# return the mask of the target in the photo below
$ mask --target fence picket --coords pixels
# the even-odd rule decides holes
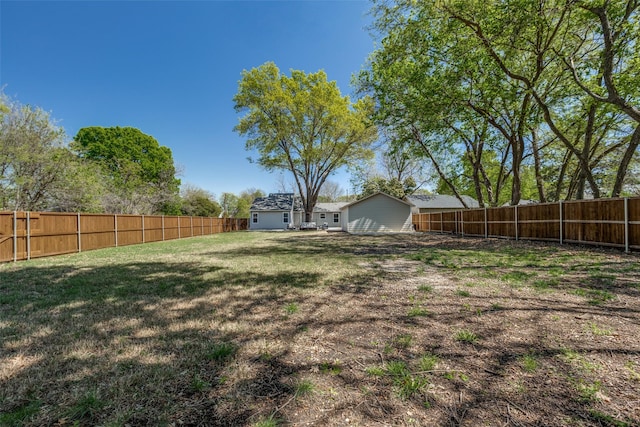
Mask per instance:
[[[0,262],[17,261],[104,248],[169,240],[188,237],[188,233],[181,233],[182,220],[189,219],[190,225],[184,224],[185,228],[190,227],[192,237],[200,229],[200,235],[209,234],[213,235],[223,231],[242,230],[248,229],[248,219],[200,218],[200,228],[192,217],[172,217],[145,215],[91,214],[71,213],[0,211]],[[206,220],[210,226],[209,232],[205,234]],[[177,233],[174,225],[177,221]]]
[[[555,241],[563,244],[567,242],[592,245],[610,246],[623,248],[625,252],[640,248],[640,197],[630,198],[583,200],[494,208],[482,208],[458,210],[451,217],[455,225],[444,227],[443,213],[437,212],[413,214],[413,222],[417,230],[424,232],[449,232],[460,236],[499,237],[520,240],[536,240]],[[440,230],[435,230],[433,225],[440,221]]]

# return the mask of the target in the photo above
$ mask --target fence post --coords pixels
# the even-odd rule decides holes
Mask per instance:
[[[443,212],[440,212],[440,232],[442,233],[444,232],[443,227]]]
[[[485,234],[485,239],[489,238],[488,237],[488,220],[487,213],[487,209],[485,206],[484,211],[484,216]]]
[[[461,223],[461,234],[463,238],[464,236],[464,211],[460,211]]]
[[[194,236],[193,223],[193,218],[194,217],[190,216],[190,222],[191,236],[189,237],[193,237]]]
[[[162,235],[162,241],[166,240],[165,239],[165,219],[163,214],[161,217]]]
[[[30,212],[29,210],[26,214],[26,232],[27,236],[26,240],[27,260],[30,260],[31,250],[31,244],[30,240],[31,236],[30,229]]]
[[[181,218],[183,217],[179,216],[177,217],[178,223],[178,239],[182,238],[181,237]]]
[[[514,215],[515,225],[515,240],[517,241],[519,240],[518,225],[518,205],[515,205],[515,211]]]
[[[629,216],[628,203],[628,199],[626,196],[624,199],[624,211],[625,225],[624,229],[625,239],[625,252],[628,253],[630,252],[629,247],[630,247],[629,236]]]
[[[562,246],[563,242],[563,202],[561,199],[559,202],[559,231],[560,235],[559,237],[559,241]]]
[[[17,230],[17,211],[14,211],[13,214],[13,261],[17,263],[17,239],[18,235]]]
[[[118,247],[118,227],[117,218],[117,214],[114,214],[114,224],[115,242],[115,247]]]
[[[145,230],[144,219],[144,215],[141,215],[142,227],[142,243],[145,243]]]
[[[77,213],[77,236],[78,252],[81,252],[81,218],[80,213]]]

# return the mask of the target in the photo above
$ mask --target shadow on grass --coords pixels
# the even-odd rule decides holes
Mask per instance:
[[[611,357],[607,361],[639,360],[638,343],[600,340],[548,320],[556,314],[572,327],[577,318],[623,320],[636,327],[639,315],[637,303],[621,307],[612,302],[594,305],[563,301],[552,293],[535,296],[510,295],[503,307],[494,306],[494,296],[474,296],[442,299],[440,294],[424,297],[428,315],[413,318],[407,314],[416,302],[408,298],[417,292],[417,283],[410,289],[402,280],[413,275],[376,269],[350,272],[323,293],[315,292],[324,275],[302,271],[274,273],[244,272],[196,263],[133,262],[101,267],[26,267],[3,272],[0,278],[0,418],[0,425],[205,425],[246,426],[271,416],[291,423],[330,424],[355,416],[365,424],[478,425],[484,423],[522,425],[598,425],[616,411],[586,392],[597,383],[589,357]],[[304,256],[331,263],[331,256],[346,257],[355,264],[382,257],[400,257],[426,250],[417,236],[355,236],[291,235],[256,246],[208,251],[204,256],[220,258]],[[311,403],[298,405],[297,379],[311,377],[321,389]],[[422,372],[418,361],[426,354],[435,355],[440,362],[434,371]],[[454,337],[459,330],[471,330],[478,334],[477,342],[461,342]],[[539,367],[522,375],[522,359],[535,356]],[[417,378],[424,378],[427,385],[413,393],[401,390]],[[343,368],[338,375],[323,373],[319,365],[330,362]],[[407,378],[389,376],[388,366],[406,366]],[[438,247],[443,260],[457,255],[456,248]],[[480,258],[496,252],[478,247]],[[370,367],[381,369],[382,377],[369,374]],[[285,306],[299,307],[299,313],[286,313]],[[617,377],[609,379],[610,388],[619,386]],[[639,420],[627,414],[623,419],[632,424]],[[505,269],[505,265],[488,263],[488,268]],[[339,400],[334,406],[332,390],[338,390]],[[462,265],[463,271],[476,271],[478,267]],[[525,256],[531,257],[540,252],[534,247]],[[628,260],[621,263],[634,276]],[[436,266],[443,275],[452,268]],[[265,349],[254,348],[263,339]],[[304,412],[307,406],[322,412]],[[627,296],[637,298],[635,287]],[[267,348],[276,340],[281,347]]]
[[[290,272],[267,274],[258,272],[238,273],[218,267],[191,263],[132,262],[111,265],[76,268],[72,265],[41,267],[22,266],[0,273],[0,425],[80,424],[149,425],[179,424],[244,425],[249,415],[248,409],[230,408],[224,395],[233,391],[226,390],[224,373],[247,339],[242,325],[234,326],[235,320],[256,311],[255,321],[266,322],[270,321],[268,308],[279,307],[288,300],[287,293],[316,287],[321,278],[318,273]],[[279,393],[284,400],[291,392],[290,387],[281,387]]]

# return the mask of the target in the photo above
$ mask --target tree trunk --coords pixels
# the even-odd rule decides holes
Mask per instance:
[[[620,166],[617,171],[616,178],[612,192],[611,197],[620,197],[627,172],[630,163],[637,149],[640,144],[640,125],[638,125],[633,133],[629,144],[622,159]]]

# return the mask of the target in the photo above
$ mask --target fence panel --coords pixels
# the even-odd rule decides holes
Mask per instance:
[[[485,228],[486,224],[485,219],[486,209],[471,209],[461,211],[460,220],[461,223],[459,227],[460,232],[462,235],[475,236],[485,236],[486,230]]]
[[[163,216],[144,216],[143,224],[144,226],[144,243],[150,242],[163,241]]]
[[[80,224],[81,250],[83,251],[116,246],[116,219],[114,215],[102,214],[80,214]]]
[[[640,197],[628,198],[586,200],[504,207],[484,209],[471,209],[458,211],[451,217],[452,212],[415,214],[412,216],[415,230],[425,232],[431,231],[456,233],[461,235],[470,236],[501,237],[519,239],[540,240],[620,247],[628,251],[632,249],[640,249]]]
[[[78,215],[65,213],[43,213],[29,212],[30,224],[28,231],[30,243],[30,254],[24,255],[18,252],[18,259],[32,258],[51,255],[58,255],[68,253],[78,252],[80,243],[78,229]]]
[[[226,219],[197,217],[122,215],[37,212],[6,212],[0,212],[0,262],[23,260],[32,258],[64,254],[89,250],[206,235],[229,231],[246,230],[248,226],[248,219]]]
[[[516,237],[515,216],[515,208],[511,206],[504,207],[489,209],[487,211],[487,215],[488,237],[501,237],[514,238]]]
[[[518,230],[519,238],[524,239],[530,239],[559,241],[560,233],[560,211],[558,202],[551,204],[535,204],[518,206]]]

